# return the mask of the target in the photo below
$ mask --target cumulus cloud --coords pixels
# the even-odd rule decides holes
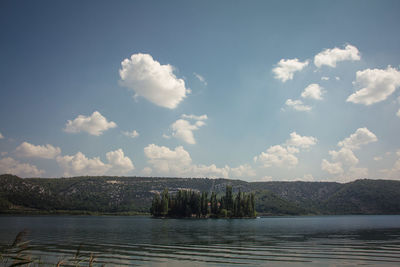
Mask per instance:
[[[215,164],[207,165],[197,165],[193,164],[190,154],[181,146],[179,146],[172,150],[167,147],[163,146],[158,146],[154,144],[151,144],[144,148],[144,153],[148,160],[148,163],[152,165],[152,168],[162,175],[173,175],[189,177],[206,177],[215,178],[219,177],[226,178],[229,176],[229,172],[230,168],[226,166],[222,168],[218,168]]]
[[[320,80],[325,80],[326,81],[330,79],[329,77],[324,76],[320,78],[322,79]]]
[[[266,168],[273,166],[282,167],[286,167],[290,168],[296,166],[298,163],[298,158],[294,155],[300,151],[296,148],[290,147],[284,147],[280,145],[275,145],[267,149],[266,152],[262,152],[259,156],[254,157],[254,161],[262,164]]]
[[[195,77],[205,85],[207,86],[207,82],[203,76],[194,72],[195,73],[193,73]]]
[[[322,87],[319,85],[314,83],[307,86],[301,94],[301,97],[306,98],[308,98],[316,100],[323,100],[322,95],[324,92],[323,87]]]
[[[306,105],[305,106],[301,100],[297,100],[287,99],[285,103],[286,105],[287,106],[292,108],[297,111],[311,111],[311,106]]]
[[[293,59],[281,59],[277,64],[277,66],[271,71],[275,74],[275,78],[281,80],[282,82],[286,82],[288,80],[292,80],[295,72],[301,71],[304,68],[309,64],[308,60],[301,62],[297,58]]]
[[[321,169],[328,172],[328,173],[338,175],[336,179],[343,181],[347,181],[355,179],[364,178],[368,175],[368,169],[356,167],[360,160],[355,156],[354,151],[360,149],[364,145],[374,142],[378,140],[376,136],[370,131],[366,127],[357,129],[353,134],[341,141],[337,145],[341,148],[337,151],[333,150],[329,151],[332,161],[330,162],[323,158],[321,165]]]
[[[102,162],[99,157],[87,158],[82,152],[78,152],[74,155],[70,156],[69,155],[63,156],[57,156],[57,162],[64,171],[64,176],[83,175],[104,175],[110,166]]]
[[[190,90],[186,88],[184,80],[176,77],[174,73],[174,67],[168,64],[164,65],[153,59],[152,55],[137,53],[139,54],[134,54],[128,59],[124,59],[121,63],[121,68],[119,72],[121,80],[120,84],[134,91],[136,96],[141,96],[156,105],[167,108],[172,109],[176,108]]]
[[[286,145],[289,146],[299,147],[304,148],[308,148],[311,146],[315,145],[317,142],[318,141],[317,138],[310,136],[302,136],[296,133],[297,132],[292,132],[290,135],[290,139],[286,141]]]
[[[379,170],[387,177],[384,178],[388,179],[392,179],[399,180],[400,174],[400,151],[399,149],[396,153],[397,157],[398,157],[394,164],[393,164],[392,168],[388,169]]]
[[[365,127],[363,128],[358,128],[355,133],[351,134],[350,136],[339,142],[338,141],[338,146],[354,150],[354,149],[358,149],[363,145],[364,145],[368,144],[372,142],[376,142],[378,140],[375,134],[370,131]]]
[[[109,168],[108,173],[113,174],[125,174],[132,170],[135,168],[130,158],[124,155],[124,153],[122,149],[116,149],[118,150],[108,152],[107,151],[106,156],[109,166],[110,164],[110,170]]]
[[[300,152],[299,148],[307,149],[316,144],[318,140],[314,137],[310,136],[302,136],[296,133],[297,132],[292,132],[289,139],[282,145],[275,145],[268,148],[266,152],[262,152],[259,156],[254,157],[254,161],[262,164],[266,168],[274,166],[279,167],[286,167],[290,168],[296,166],[298,163],[298,158],[294,155]]]
[[[2,133],[0,133],[0,139],[4,139],[4,135],[3,137]]]
[[[179,119],[172,124],[171,126],[172,132],[172,136],[173,136],[189,144],[195,144],[196,142],[193,132],[197,130],[201,127],[205,125],[204,119],[205,120],[207,119],[207,115],[196,116],[194,115],[189,115],[183,114],[181,118],[185,118],[196,121],[193,124],[187,120],[183,119]]]
[[[91,135],[99,136],[105,131],[109,129],[117,127],[117,125],[115,122],[109,121],[97,111],[95,111],[89,116],[80,115],[72,121],[68,120],[64,131],[70,133],[88,132]]]
[[[172,150],[167,147],[163,146],[158,146],[154,144],[151,144],[144,148],[144,153],[148,160],[148,161],[158,172],[167,174],[171,173],[180,174],[191,165],[192,161],[189,153],[181,146],[179,146]]]
[[[347,148],[342,148],[338,151],[329,151],[329,153],[334,161],[341,162],[344,164],[347,164],[351,166],[357,165],[359,161],[358,158],[354,155],[353,151]]]
[[[15,175],[22,177],[40,177],[44,172],[44,170],[40,170],[34,165],[33,165],[26,163],[22,163],[10,157],[8,157],[0,159],[0,173],[14,174]]]
[[[371,105],[375,103],[380,102],[386,99],[400,86],[400,72],[396,69],[388,65],[387,69],[368,69],[356,72],[356,81],[352,83],[357,87],[361,88],[347,98],[347,102],[352,102],[358,104]]]
[[[256,176],[256,173],[254,169],[248,164],[244,164],[235,168],[231,168],[231,173],[232,177],[252,177]]]
[[[27,142],[23,142],[16,148],[16,152],[18,156],[23,157],[34,157],[38,158],[51,159],[55,158],[61,153],[61,149],[59,147],[55,147],[49,144],[43,145],[34,145]]]
[[[332,163],[325,159],[323,159],[321,163],[321,169],[331,174],[342,174],[344,171],[342,167],[342,163],[340,162],[338,162]]]
[[[396,114],[399,118],[400,116],[400,108]]]
[[[126,136],[131,138],[135,138],[139,136],[139,133],[135,130],[131,131],[122,131],[122,134]]]
[[[217,167],[215,164],[207,165],[199,164],[201,165],[192,165],[188,173],[188,176],[193,177],[199,177],[220,178],[229,178],[229,173],[230,169],[227,165],[221,168]]]
[[[99,157],[87,158],[82,152],[78,152],[74,155],[58,156],[56,159],[58,164],[64,171],[64,176],[89,175],[118,175],[125,174],[130,171],[134,169],[134,166],[129,158],[125,156],[122,148],[117,150],[108,152],[106,156],[108,163],[103,163]]]
[[[341,49],[336,47],[332,49],[326,49],[319,53],[314,57],[314,62],[315,66],[319,68],[323,66],[324,65],[331,67],[336,67],[337,62],[344,61],[357,61],[361,59],[360,53],[356,47],[349,44],[347,45],[346,45],[344,49]]]

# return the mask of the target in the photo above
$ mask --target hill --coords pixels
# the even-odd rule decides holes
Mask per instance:
[[[256,193],[256,209],[258,213],[272,215],[327,214],[400,214],[400,182],[384,180],[359,180],[345,184],[329,182],[255,182],[251,183],[239,180],[198,178],[170,178],[148,177],[124,177],[104,176],[98,177],[48,178],[35,178],[23,179],[16,176],[4,174],[0,176],[0,212],[6,213],[15,212],[56,212],[81,213],[79,212],[113,213],[148,212],[154,195],[167,187],[170,193],[174,193],[181,189],[190,189],[196,191],[216,192],[222,194],[225,190],[226,185],[232,185],[234,194],[239,191]]]

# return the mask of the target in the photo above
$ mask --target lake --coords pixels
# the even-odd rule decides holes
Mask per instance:
[[[287,217],[268,217],[253,219],[158,219],[147,217],[93,216],[0,216],[0,245],[4,246],[12,243],[18,233],[25,228],[28,232],[25,239],[30,241],[28,249],[25,253],[44,262],[41,266],[45,266],[62,260],[67,263],[79,250],[79,258],[85,260],[78,266],[88,266],[88,259],[92,253],[95,266],[133,266],[230,266],[234,265],[249,266],[352,266],[356,265],[383,266],[400,266],[400,215],[389,216],[309,216]]]

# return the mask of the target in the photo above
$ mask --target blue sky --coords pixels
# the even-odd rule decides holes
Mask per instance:
[[[329,181],[345,182],[361,178],[399,179],[400,175],[400,53],[399,18],[400,5],[398,1],[109,1],[1,1],[0,6],[0,94],[0,173],[11,173],[25,177],[53,177],[87,175],[161,176],[176,177],[218,177],[237,178],[249,181],[288,180]]]

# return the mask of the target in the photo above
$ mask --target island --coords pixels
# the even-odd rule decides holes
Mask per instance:
[[[169,217],[176,218],[256,218],[255,203],[255,197],[254,193],[244,193],[240,191],[234,196],[232,192],[232,186],[227,185],[225,195],[218,196],[213,190],[209,198],[209,192],[201,192],[190,190],[180,190],[174,194],[169,194],[167,187],[161,194],[155,194],[152,203],[150,210],[152,216],[165,218]]]

